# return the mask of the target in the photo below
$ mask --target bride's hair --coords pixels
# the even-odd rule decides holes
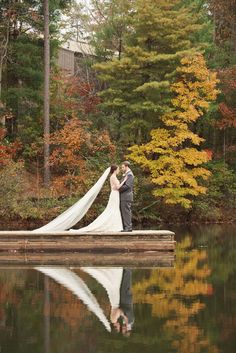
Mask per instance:
[[[110,170],[110,175],[112,175],[113,174],[116,169],[117,171],[118,166],[116,165],[111,165]]]

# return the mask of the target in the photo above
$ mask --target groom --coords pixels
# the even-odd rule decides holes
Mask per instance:
[[[133,194],[134,176],[130,168],[130,164],[128,161],[124,161],[121,166],[121,169],[123,173],[123,177],[121,181],[126,177],[127,177],[127,179],[123,185],[121,186],[119,190],[120,194],[120,207],[123,225],[123,231],[132,231],[132,210]]]
[[[110,319],[113,326],[117,332],[121,332],[125,336],[130,336],[131,331],[134,323],[133,298],[132,297],[132,270],[127,268],[123,269],[121,284],[120,285],[120,300],[119,307],[111,309]]]

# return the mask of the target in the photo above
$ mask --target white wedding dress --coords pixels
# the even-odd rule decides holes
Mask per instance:
[[[109,299],[110,304],[112,309],[119,308],[120,304],[120,291],[122,279],[123,272],[123,268],[121,267],[100,268],[90,267],[81,267],[82,270],[92,276],[97,282],[101,284],[106,291]]]
[[[56,267],[38,266],[34,269],[43,273],[62,285],[76,295],[88,308],[91,312],[95,314],[109,332],[111,332],[111,327],[109,321],[106,316],[103,310],[99,304],[95,296],[88,287],[86,283],[80,277],[78,273],[76,273],[69,269],[61,267]],[[123,272],[123,268],[119,267],[114,268],[104,268],[84,267],[79,268],[94,278],[97,282],[101,284],[106,291],[108,296],[109,301],[112,309],[119,308],[120,304],[120,290],[122,279]]]
[[[72,234],[84,232],[100,232],[109,231],[114,232],[121,231],[123,228],[120,210],[120,196],[118,191],[120,184],[115,174],[110,177],[110,181],[111,191],[107,205],[105,209],[92,223],[85,227],[78,229],[69,229],[72,227],[82,219],[95,200],[110,172],[110,167],[105,170],[105,171],[92,188],[78,201],[50,222],[43,226],[32,231],[34,232],[41,233],[48,233],[58,231],[64,231],[68,230],[68,233]]]
[[[110,183],[111,191],[107,205],[103,212],[91,223],[87,226],[79,229],[70,229],[69,232],[74,234],[83,232],[100,232],[111,231],[115,232],[120,231],[123,229],[121,214],[120,209],[120,195],[118,189],[120,183],[114,174],[110,178]]]

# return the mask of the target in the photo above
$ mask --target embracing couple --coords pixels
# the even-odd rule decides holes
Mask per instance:
[[[111,190],[110,199],[112,196],[112,191],[119,192],[118,199],[114,205],[114,207],[120,207],[121,219],[122,219],[123,231],[132,231],[132,210],[133,194],[134,176],[130,168],[130,162],[126,161],[122,163],[121,168],[123,175],[120,183],[116,176],[119,174],[119,167],[115,165],[111,166],[110,176],[110,180]]]
[[[47,224],[33,231],[37,232],[66,231],[73,233],[92,232],[119,232],[121,231],[128,232],[132,231],[132,213],[131,211],[133,199],[133,192],[134,176],[130,168],[130,163],[126,161],[121,164],[121,168],[123,176],[120,182],[117,177],[120,170],[119,166],[113,165],[107,168],[103,174],[93,186],[83,197],[57,217]],[[77,229],[70,228],[83,218],[95,200],[108,176],[110,176],[110,186],[111,190],[106,208],[94,221],[85,227]]]
[[[111,231],[115,232],[119,231],[128,232],[132,231],[132,212],[133,192],[134,176],[130,168],[130,164],[127,160],[121,164],[121,170],[123,174],[121,181],[119,181],[117,177],[120,171],[119,165],[112,165],[109,169],[110,183],[110,187],[111,191],[107,205],[104,211],[91,223],[87,226],[79,229],[70,229],[69,231],[74,233],[87,232],[107,232]]]

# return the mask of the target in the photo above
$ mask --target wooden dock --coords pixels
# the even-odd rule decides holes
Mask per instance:
[[[175,241],[173,232],[165,230],[141,230],[131,232],[83,233],[77,234],[65,232],[50,232],[40,233],[28,231],[0,231],[0,266],[11,265],[19,266],[36,265],[40,264],[47,265],[88,266],[92,265],[97,266],[109,266],[114,265],[139,267],[144,266],[172,267],[174,259]]]
[[[175,247],[174,233],[170,231],[154,230],[140,230],[138,231],[129,232],[85,233],[76,234],[65,232],[50,232],[40,233],[28,231],[0,231],[0,251],[18,251],[22,252],[43,251],[79,251],[83,252],[94,251],[104,252],[111,251],[122,252],[129,251],[174,251]]]

